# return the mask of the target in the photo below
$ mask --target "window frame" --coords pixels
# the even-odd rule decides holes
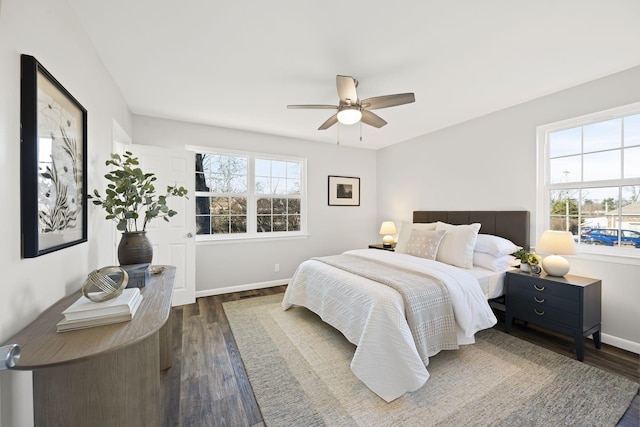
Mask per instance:
[[[307,224],[307,158],[250,151],[233,150],[221,148],[187,145],[186,149],[193,152],[195,162],[195,155],[199,153],[205,154],[244,157],[248,158],[247,167],[247,233],[214,234],[194,234],[197,243],[212,243],[266,240],[298,239],[308,237]],[[300,231],[257,232],[257,199],[265,196],[256,192],[255,185],[256,181],[255,170],[255,159],[292,162],[300,163],[301,167],[300,180]],[[215,193],[194,191],[194,205],[198,196],[210,196]],[[286,194],[284,198],[290,198]]]
[[[619,195],[622,187],[640,185],[640,177],[634,178],[623,178],[595,181],[583,181],[584,172],[580,180],[564,183],[550,183],[550,158],[548,140],[548,135],[553,132],[585,126],[609,120],[640,114],[640,102],[597,112],[548,124],[536,127],[537,157],[537,178],[536,223],[543,228],[536,230],[536,237],[539,238],[543,231],[550,228],[550,191],[606,187],[618,187]],[[577,253],[585,258],[635,264],[640,260],[640,249],[623,247],[582,244],[577,244]],[[622,157],[620,167],[624,164],[624,157]],[[583,146],[579,152],[584,155]],[[624,151],[624,145],[620,149]],[[581,210],[578,217],[581,218]]]

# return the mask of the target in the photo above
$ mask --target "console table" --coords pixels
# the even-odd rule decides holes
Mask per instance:
[[[8,343],[20,344],[21,350],[20,358],[12,369],[33,371],[34,418],[36,426],[127,426],[160,425],[160,370],[170,368],[172,342],[170,318],[172,297],[175,278],[175,267],[166,266],[162,273],[151,276],[146,286],[141,289],[143,299],[132,321],[61,333],[56,333],[56,323],[63,318],[61,312],[81,296],[80,291],[62,299],[42,313],[36,320],[10,339]]]

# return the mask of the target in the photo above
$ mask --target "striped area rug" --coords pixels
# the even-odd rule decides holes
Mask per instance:
[[[318,316],[303,308],[280,309],[281,294],[225,303],[224,307],[255,395],[267,426],[485,426],[614,426],[638,392],[638,384],[492,329],[477,333],[475,344],[453,351],[444,351],[431,358],[429,366],[430,378],[422,388],[390,403],[384,402],[355,377],[349,365],[355,349],[339,332],[322,322]]]

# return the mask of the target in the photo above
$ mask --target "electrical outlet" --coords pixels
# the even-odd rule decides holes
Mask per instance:
[[[280,267],[279,264],[275,264],[274,266],[274,270],[275,272],[279,272],[280,271]]]

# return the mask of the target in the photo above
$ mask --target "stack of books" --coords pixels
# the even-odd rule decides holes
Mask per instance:
[[[57,323],[56,328],[57,332],[62,332],[128,321],[132,319],[139,306],[143,296],[138,288],[128,288],[123,290],[122,294],[110,300],[102,302],[94,302],[83,296],[62,312],[64,319]]]

